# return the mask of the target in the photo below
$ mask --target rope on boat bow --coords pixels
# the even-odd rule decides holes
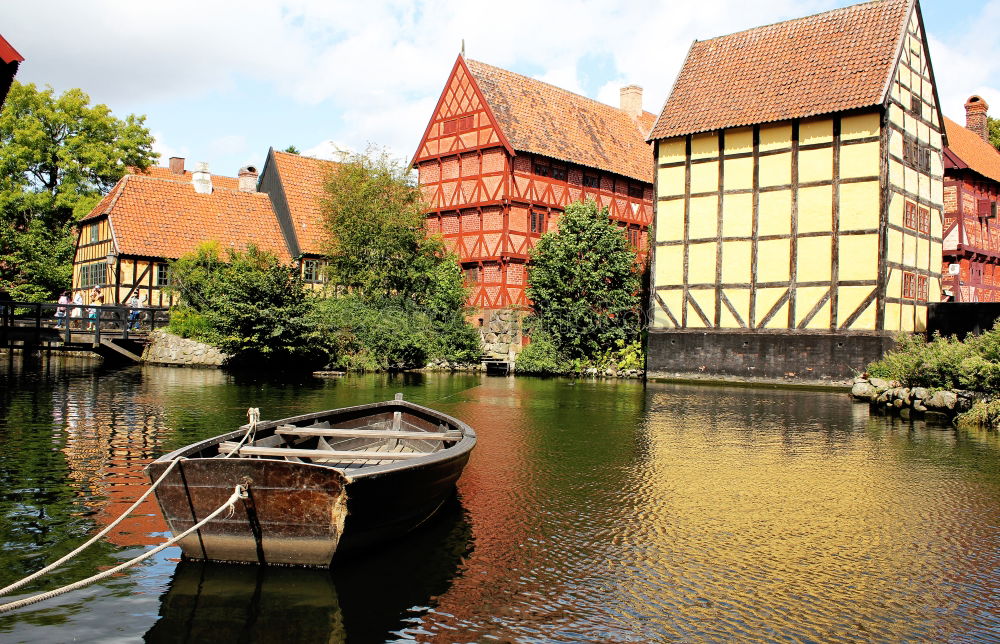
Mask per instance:
[[[81,588],[110,576],[139,563],[186,537],[214,519],[224,511],[228,509],[232,510],[239,499],[247,497],[247,493],[243,485],[237,485],[232,495],[217,509],[190,528],[153,549],[121,564],[85,579],[47,592],[35,595],[16,601],[0,605],[0,614],[15,610]],[[4,592],[20,586],[63,561],[83,548],[79,548],[54,564],[15,584],[3,589]],[[157,483],[164,478],[161,476]]]
[[[226,453],[222,458],[229,458],[234,454],[238,454],[239,450],[245,443],[250,436],[255,434],[257,424],[260,418],[260,412],[259,408],[252,407],[247,409],[248,424],[248,428],[246,432],[235,448]]]

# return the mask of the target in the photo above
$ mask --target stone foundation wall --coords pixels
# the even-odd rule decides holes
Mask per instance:
[[[494,358],[510,361],[520,352],[522,344],[521,337],[521,312],[509,309],[500,309],[502,310],[483,311],[483,326],[479,328],[481,342],[484,355]]]
[[[166,365],[208,367],[220,367],[230,357],[213,346],[193,340],[179,337],[162,330],[158,330],[151,333],[149,337],[150,341],[143,352],[142,363]]]
[[[758,378],[817,381],[829,380],[846,381],[864,370],[868,363],[881,357],[895,342],[889,335],[858,335],[836,334],[721,331],[704,332],[688,331],[651,331],[648,336],[647,373],[648,377],[670,377],[687,374],[706,376],[724,376],[751,379]]]

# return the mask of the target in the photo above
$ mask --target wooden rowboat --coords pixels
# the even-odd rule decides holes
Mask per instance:
[[[440,412],[405,401],[398,394],[395,400],[257,423],[249,435],[250,426],[178,449],[157,459],[146,468],[152,482],[159,478],[175,460],[180,459],[154,492],[172,534],[180,534],[219,508],[240,484],[246,489],[246,497],[237,502],[231,515],[224,513],[178,543],[189,559],[305,566],[329,566],[336,551],[370,546],[402,535],[424,522],[451,496],[477,439],[470,426]]]

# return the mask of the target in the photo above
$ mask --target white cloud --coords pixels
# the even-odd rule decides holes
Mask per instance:
[[[157,164],[165,166],[170,157],[188,157],[188,147],[173,147],[165,142],[165,138],[162,132],[153,132],[154,141],[152,146],[154,151],[160,154]]]
[[[349,146],[338,143],[332,140],[326,140],[316,145],[301,151],[301,155],[314,158],[335,161],[342,161],[345,157],[355,151]]]
[[[976,94],[983,98],[992,106],[991,113],[996,117],[1000,117],[1000,46],[1000,38],[997,34],[996,25],[1000,23],[1000,0],[993,0],[985,5],[979,14],[969,21],[967,29],[949,34],[947,39],[943,40],[930,36],[930,53],[942,109],[946,116],[961,124],[965,123],[964,104],[971,95]]]
[[[370,1],[285,0],[281,2],[176,0],[170,4],[112,0],[90,3],[63,0],[56,2],[16,3],[5,7],[3,33],[26,57],[18,79],[51,83],[55,88],[84,87],[95,100],[113,105],[143,105],[154,124],[158,115],[188,101],[211,101],[213,96],[251,96],[246,110],[253,110],[253,92],[266,92],[283,100],[280,114],[259,115],[256,132],[238,131],[226,118],[212,124],[219,137],[202,141],[182,129],[165,130],[157,123],[159,151],[206,155],[219,171],[247,157],[260,157],[269,145],[281,146],[288,140],[304,140],[300,129],[290,133],[291,126],[307,127],[313,141],[333,139],[340,145],[362,150],[372,141],[405,158],[413,153],[464,38],[468,57],[533,76],[579,93],[585,79],[596,80],[586,65],[601,61],[596,98],[616,106],[620,85],[634,83],[644,87],[644,109],[659,113],[693,38],[702,39],[848,4],[853,0],[757,0],[750,11],[746,0],[701,0],[692,4],[651,0],[627,3],[586,0],[510,0],[502,4],[478,0]],[[932,53],[946,113],[961,116],[964,99],[975,91],[1000,108],[1000,53],[994,27],[1000,20],[1000,0],[991,0],[963,37],[932,41]]]

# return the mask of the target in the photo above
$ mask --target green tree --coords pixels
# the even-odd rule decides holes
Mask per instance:
[[[428,292],[426,274],[445,257],[444,249],[439,239],[428,238],[425,231],[421,193],[406,166],[384,153],[370,152],[352,155],[332,171],[326,182],[323,202],[324,216],[328,234],[327,253],[330,259],[329,267],[330,277],[335,284],[367,297],[412,296],[420,297]]]
[[[230,250],[224,261],[215,242],[202,244],[193,252],[172,263],[171,274],[175,290],[180,296],[181,304],[171,315],[171,330],[179,334],[208,341],[233,356],[231,364],[240,366],[277,365],[315,366],[326,361],[327,355],[319,343],[319,336],[309,323],[312,304],[297,271],[283,264],[273,255],[251,246],[244,252]]]
[[[989,139],[991,144],[1000,151],[1000,119],[998,119],[987,117]]]
[[[480,352],[478,333],[465,319],[467,294],[457,257],[448,252],[440,236],[428,236],[424,224],[424,203],[409,168],[380,151],[352,155],[336,166],[326,181],[323,207],[328,236],[329,278],[341,294],[351,294],[348,300],[321,305],[319,314],[327,319],[316,324],[335,336],[341,363],[365,369],[419,367],[427,357],[471,362]]]
[[[618,346],[639,340],[641,331],[640,276],[636,256],[621,229],[610,220],[607,209],[600,209],[591,201],[572,203],[558,222],[558,231],[543,235],[532,251],[527,294],[533,303],[536,323],[545,332],[562,355],[571,359],[592,359]]]
[[[290,145],[287,147],[282,151],[288,153],[293,154],[300,154],[300,150],[294,145]]]
[[[35,85],[14,82],[0,114],[0,288],[8,289],[18,297],[42,299],[69,285],[70,265],[72,257],[72,224],[90,210],[130,167],[146,168],[158,155],[152,151],[153,137],[144,125],[144,116],[129,115],[124,120],[116,118],[106,105],[91,105],[88,95],[79,89],[70,89],[57,97],[51,88],[40,90]]]

